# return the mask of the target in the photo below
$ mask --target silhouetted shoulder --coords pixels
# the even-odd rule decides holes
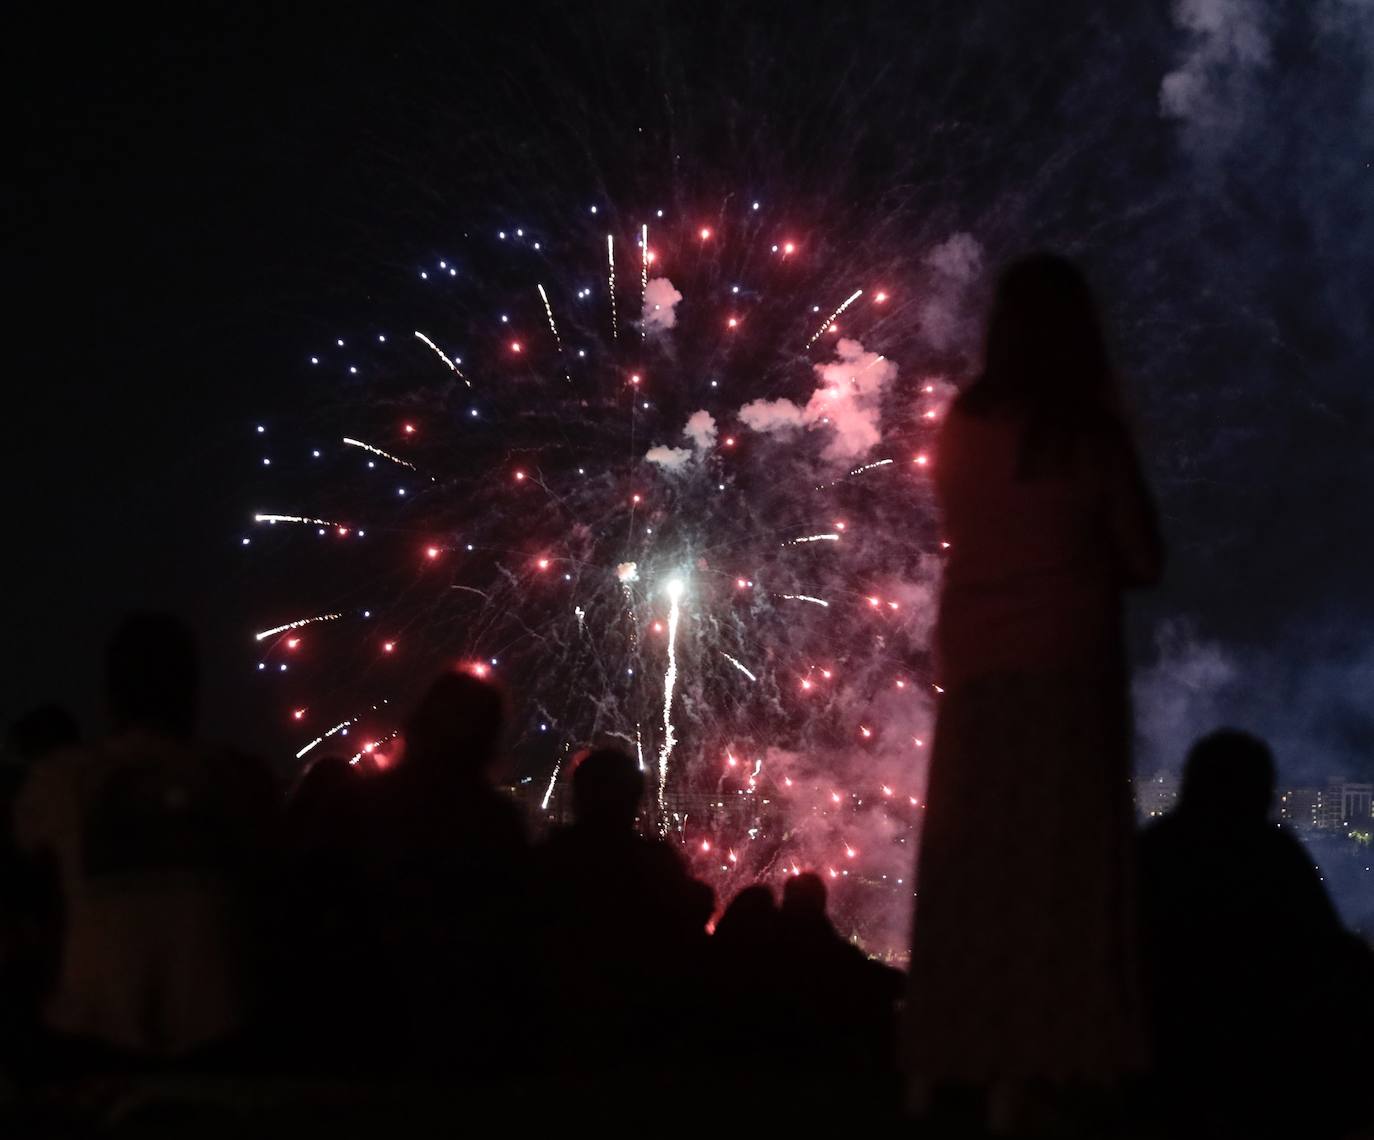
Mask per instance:
[[[1277,886],[1284,892],[1296,912],[1294,918],[1311,922],[1313,930],[1326,934],[1338,934],[1343,927],[1310,854],[1297,837],[1281,826],[1267,828],[1264,861],[1273,868]]]
[[[1283,827],[1267,823],[1232,828],[1190,820],[1177,812],[1147,827],[1141,837],[1142,871],[1147,898],[1157,914],[1166,910],[1180,915],[1197,906],[1196,921],[1221,922],[1261,918],[1279,923],[1289,939],[1301,935],[1321,939],[1337,934],[1342,927],[1310,855],[1299,840]]]

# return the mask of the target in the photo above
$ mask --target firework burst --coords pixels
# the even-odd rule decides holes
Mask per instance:
[[[746,883],[812,868],[843,884],[837,906],[849,929],[880,950],[900,945],[924,772],[918,740],[928,735],[935,689],[926,652],[938,565],[927,465],[898,462],[925,451],[949,387],[922,351],[897,293],[898,265],[868,266],[748,205],[733,218],[727,203],[711,219],[650,217],[608,227],[612,210],[550,231],[502,225],[415,269],[412,292],[371,324],[303,352],[318,395],[309,418],[258,432],[274,461],[259,490],[280,513],[255,516],[278,527],[262,555],[274,596],[291,595],[296,614],[264,612],[260,664],[307,741],[298,757],[351,730],[367,739],[353,761],[381,760],[404,702],[381,705],[378,692],[415,691],[434,670],[457,666],[504,679],[518,698],[515,759],[542,810],[556,810],[568,750],[601,736],[627,741],[651,768],[650,825],[675,840],[724,898]],[[630,282],[614,276],[615,245],[638,254]],[[300,723],[318,708],[327,732]]]

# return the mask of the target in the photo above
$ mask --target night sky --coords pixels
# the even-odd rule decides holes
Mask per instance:
[[[7,438],[9,605],[4,716],[57,697],[97,725],[99,648],[120,613],[135,606],[171,607],[193,620],[207,647],[207,732],[280,749],[250,672],[258,604],[237,541],[248,515],[255,417],[303,408],[316,398],[295,365],[324,332],[386,300],[390,281],[445,240],[507,209],[545,218],[589,198],[686,203],[733,187],[791,201],[811,225],[880,219],[885,249],[922,251],[953,230],[975,235],[990,266],[1029,247],[1052,245],[1082,258],[1102,291],[1173,551],[1166,587],[1142,603],[1133,619],[1145,764],[1175,763],[1191,735],[1229,719],[1270,734],[1291,777],[1374,773],[1374,552],[1368,496],[1374,471],[1370,338],[1374,314],[1374,9],[1355,0],[1293,5],[1244,2],[1109,14],[1101,5],[1057,5],[1052,25],[1023,5],[776,5],[776,15],[715,2],[672,10],[527,4],[411,21],[241,4],[166,23],[127,17],[48,16],[13,37],[15,89],[8,203],[13,243]]]

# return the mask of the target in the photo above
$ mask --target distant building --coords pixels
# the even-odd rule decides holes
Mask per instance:
[[[1307,830],[1318,826],[1317,820],[1322,791],[1314,787],[1304,787],[1291,789],[1281,792],[1278,798],[1279,818],[1294,829]]]
[[[1323,797],[1322,807],[1324,827],[1343,828],[1353,824],[1368,824],[1374,814],[1374,783],[1353,783],[1333,780],[1329,782],[1328,787]]]
[[[1331,778],[1324,787],[1308,787],[1289,789],[1279,796],[1280,818],[1295,828],[1337,831],[1355,825],[1368,827],[1374,816],[1374,783],[1349,782],[1339,778]]]
[[[1177,806],[1180,787],[1180,779],[1176,774],[1162,771],[1149,778],[1136,781],[1135,791],[1136,809],[1139,817],[1143,820],[1158,818],[1167,814]]]

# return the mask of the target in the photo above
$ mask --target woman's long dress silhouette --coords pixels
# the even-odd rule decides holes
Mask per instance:
[[[919,861],[905,1038],[905,1065],[914,1090],[953,1084],[993,1087],[1034,1081],[1108,1083],[1145,1062],[1133,913],[1128,681],[1120,631],[1120,591],[1156,580],[1163,560],[1153,508],[1114,398],[1107,356],[1090,291],[1076,267],[1043,253],[1015,262],[1003,275],[990,319],[985,372],[955,403],[943,427],[933,470],[948,549],[936,637],[940,698]]]

